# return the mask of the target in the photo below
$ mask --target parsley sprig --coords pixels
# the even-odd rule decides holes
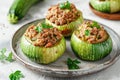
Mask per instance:
[[[81,63],[81,62],[77,60],[78,59],[72,60],[70,57],[69,59],[68,57],[67,62],[68,69],[72,69],[70,70],[75,69],[79,69],[79,68],[78,64]]]
[[[18,70],[14,72],[9,75],[9,79],[12,80],[20,80],[20,78],[24,78],[24,75],[21,73],[22,72]]]
[[[67,1],[63,3],[60,3],[59,7],[62,9],[70,9],[71,7],[70,8],[70,3],[71,2]]]
[[[85,35],[88,36],[90,35],[90,31],[89,30],[85,30]]]
[[[93,23],[88,25],[92,28],[97,27],[95,28],[100,29],[101,28],[99,24],[95,21],[93,21]],[[90,35],[90,30],[85,30],[85,35],[88,36]]]
[[[41,25],[42,28],[52,28],[54,26],[49,25],[44,22],[42,22]]]
[[[95,21],[93,21],[93,23],[91,25],[92,28],[95,27],[98,29],[100,29],[100,25]]]
[[[54,26],[49,25],[44,22],[42,22],[42,23],[35,28],[35,29],[37,32],[41,32],[43,30],[41,29],[48,28],[52,28]]]
[[[0,50],[0,61],[4,62],[5,61],[9,61],[10,62],[14,61],[12,56],[13,56],[11,51],[7,57],[5,54],[7,50],[5,49],[7,48],[4,48]]]
[[[42,31],[42,27],[38,26],[34,29],[38,32],[41,32]]]

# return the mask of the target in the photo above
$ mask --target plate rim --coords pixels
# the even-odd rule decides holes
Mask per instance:
[[[117,54],[113,59],[112,58],[109,62],[97,65],[96,67],[89,70],[82,70],[83,72],[82,71],[81,73],[81,69],[72,70],[66,69],[56,69],[50,68],[46,66],[46,68],[43,68],[39,66],[37,66],[28,62],[23,60],[20,56],[18,56],[13,47],[13,40],[15,36],[16,33],[24,27],[22,26],[25,26],[37,21],[39,21],[44,19],[46,18],[40,18],[42,19],[37,19],[27,23],[23,25],[18,29],[16,30],[12,36],[11,40],[10,41],[10,47],[13,53],[13,55],[17,60],[21,62],[26,66],[28,66],[28,68],[33,69],[40,70],[38,71],[47,72],[45,71],[50,72],[48,71],[53,72],[55,71],[55,73],[59,72],[57,73],[62,72],[68,72],[66,73],[73,72],[78,72],[80,73],[76,76],[81,75],[82,75],[94,73],[102,70],[107,68],[112,65],[118,60],[120,56],[120,51],[118,56]],[[97,21],[95,21],[102,25],[108,28],[115,33],[118,38],[120,39],[120,37],[114,30],[107,26]],[[93,21],[94,20],[88,19],[83,19],[85,20],[89,20]]]

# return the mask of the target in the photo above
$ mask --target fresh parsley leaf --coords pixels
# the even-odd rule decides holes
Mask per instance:
[[[93,23],[91,25],[92,28],[95,27],[98,29],[100,29],[100,25],[95,21],[93,21]]]
[[[5,55],[6,51],[6,48],[2,48],[4,49],[1,49],[0,54],[0,61],[3,61],[8,60],[6,61],[12,62],[13,60],[12,56],[13,56],[11,51],[11,54],[10,52],[8,56]]]
[[[51,28],[54,27],[47,24],[44,22],[42,22],[41,25],[42,28]]]
[[[38,32],[41,32],[42,31],[42,27],[38,26],[34,29]]]
[[[68,57],[67,62],[68,69],[72,69],[70,70],[75,69],[79,69],[79,66],[76,64],[79,64],[81,62],[77,60],[78,59],[73,60],[69,58]]]
[[[6,52],[6,48],[3,48],[0,52],[4,54]]]
[[[42,29],[46,28],[50,28],[54,27],[47,24],[44,22],[42,22],[42,23],[38,25],[35,29],[37,32],[41,32],[42,30]]]
[[[13,55],[11,51],[6,59],[7,61],[12,62],[14,61],[12,57]]]
[[[70,2],[68,0],[67,2],[61,3],[60,3],[59,7],[62,9],[70,9],[71,7],[70,6]]]
[[[4,53],[1,53],[0,56],[0,61],[2,61],[6,60],[6,57]]]
[[[90,31],[89,30],[85,30],[85,35],[88,36],[90,35]]]
[[[9,77],[10,80],[20,80],[20,78],[24,78],[24,76],[21,72],[21,71],[18,70],[16,71],[15,72],[10,74]]]
[[[4,49],[1,49],[0,54],[0,61],[4,61],[6,58],[5,51],[6,53],[6,48],[2,48]]]
[[[65,3],[60,3],[59,7],[62,9],[65,9]]]
[[[76,59],[74,60],[73,61],[73,62],[79,64],[81,62]]]

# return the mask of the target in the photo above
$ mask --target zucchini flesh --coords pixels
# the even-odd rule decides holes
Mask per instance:
[[[109,54],[110,54],[110,53],[112,49],[112,41],[109,35],[108,39],[106,41],[94,44],[92,44],[85,42],[81,40],[73,33],[72,37],[71,38],[71,47],[74,53],[81,59],[89,61],[94,61],[99,60],[105,57]]]
[[[25,16],[28,11],[29,10],[31,6],[40,1],[41,0],[14,0],[14,1],[9,10],[8,14],[8,18],[9,22],[14,24],[15,23],[16,23]]]

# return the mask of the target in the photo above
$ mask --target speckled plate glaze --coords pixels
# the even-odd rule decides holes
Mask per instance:
[[[41,20],[36,20],[27,24],[26,24],[16,31],[13,36],[11,40],[11,48],[14,55],[16,59],[25,65],[26,67],[39,72],[43,74],[50,75],[48,76],[63,77],[72,77],[79,76],[87,74],[91,74],[92,73],[97,72],[106,68],[110,66],[114,63],[119,59],[120,51],[120,39],[117,33],[108,27],[102,24],[100,25],[103,25],[106,30],[107,30],[111,37],[113,42],[113,49],[109,55],[103,59],[98,61],[92,62],[87,61],[83,61],[79,59],[81,62],[81,64],[79,64],[80,68],[81,69],[74,70],[70,70],[67,68],[66,61],[68,57],[74,59],[76,59],[77,58],[72,51],[70,45],[70,40],[68,37],[66,40],[67,47],[65,52],[64,55],[59,58],[56,62],[46,65],[38,64],[32,61],[24,55],[22,51],[21,50],[20,45],[20,41],[21,37],[24,33],[28,26],[32,24],[36,24],[44,20],[45,19],[39,19]],[[87,20],[86,18],[85,20]]]

